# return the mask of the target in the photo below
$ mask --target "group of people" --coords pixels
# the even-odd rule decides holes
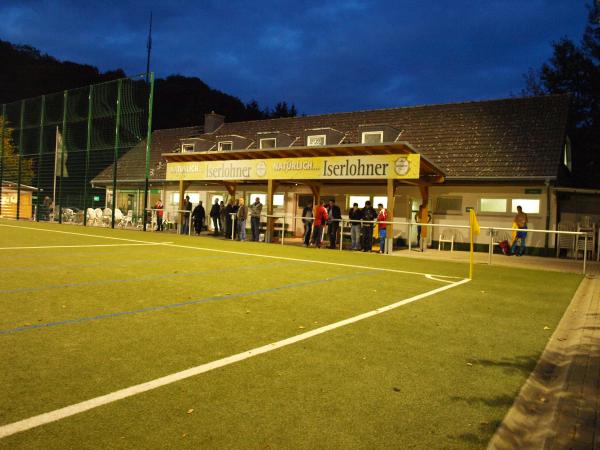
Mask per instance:
[[[387,210],[379,203],[377,211],[373,208],[370,201],[366,201],[363,208],[359,208],[358,203],[354,203],[349,213],[349,218],[351,226],[351,246],[352,250],[367,252],[372,252],[374,228],[377,224],[380,248],[379,252],[384,253],[387,234]],[[305,206],[302,213],[304,228],[304,244],[307,248],[312,245],[317,248],[321,247],[323,234],[326,226],[329,240],[329,248],[336,249],[337,237],[342,217],[340,209],[332,198],[328,203],[328,208],[325,207],[325,203],[322,199],[315,209],[311,202]]]
[[[251,241],[258,241],[260,234],[260,218],[263,206],[258,196],[250,206],[246,206],[244,198],[229,199],[226,206],[223,200],[216,199],[209,212],[209,216],[213,225],[213,232],[214,236],[222,235],[227,238],[232,238],[242,241],[246,241],[246,225],[248,217],[250,214],[251,228]],[[203,229],[209,229],[206,223],[206,212],[201,201],[192,211],[192,205],[189,196],[186,196],[183,203],[183,209],[182,234],[188,234],[190,230],[189,227],[191,218],[195,234],[199,235]],[[162,211],[158,211],[157,216],[162,219]],[[161,229],[160,223],[158,228]]]

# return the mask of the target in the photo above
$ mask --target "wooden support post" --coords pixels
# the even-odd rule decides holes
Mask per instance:
[[[313,204],[315,207],[319,205],[320,199],[320,189],[321,185],[319,184],[309,184],[309,186],[312,192],[313,196]]]
[[[236,186],[238,186],[234,183],[223,182],[224,185],[228,192],[232,199],[233,198],[235,201],[236,190]]]
[[[421,204],[424,205],[424,209],[421,211],[420,224],[427,224],[429,220],[428,200],[429,200],[429,184],[420,184],[419,189],[422,197]],[[421,226],[421,242],[422,250],[427,247],[426,243],[426,239],[430,230],[428,226]]]
[[[395,221],[394,220],[395,192],[398,185],[398,181],[393,179],[387,179],[387,221],[391,222]],[[386,236],[385,251],[387,254],[391,254],[393,252],[394,234],[394,228],[393,224],[388,224]]]
[[[267,186],[267,224],[265,236],[265,242],[272,242],[273,237],[274,223],[274,218],[272,217],[273,213],[273,196],[278,186],[279,182],[275,180],[269,179]]]

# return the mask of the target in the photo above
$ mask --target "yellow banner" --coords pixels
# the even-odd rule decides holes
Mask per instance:
[[[184,162],[168,162],[166,180],[199,180],[203,181],[242,180],[265,180],[269,179],[284,180],[299,180],[314,179],[329,180],[352,179],[419,179],[420,163],[420,156],[416,154],[405,154],[403,155],[375,155],[295,158],[214,161]]]

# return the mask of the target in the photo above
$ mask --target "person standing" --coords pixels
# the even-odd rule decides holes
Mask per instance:
[[[362,221],[363,217],[362,211],[358,208],[358,203],[354,203],[352,208],[349,212],[349,218],[351,222],[351,236],[352,250],[360,250],[361,246],[360,239],[361,225],[360,221]]]
[[[219,224],[220,232],[223,233],[226,222],[226,219],[227,215],[225,211],[225,206],[224,201],[221,201],[219,205]]]
[[[339,207],[335,204],[335,200],[332,198],[329,202],[328,214],[329,218],[328,232],[329,238],[329,249],[336,249],[337,234],[340,226],[341,218],[341,211]]]
[[[378,205],[378,213],[377,218],[378,232],[380,243],[380,249],[379,253],[382,254],[385,252],[385,243],[387,235],[387,219],[387,211],[380,202]]]
[[[527,236],[527,231],[522,231],[527,229],[528,218],[527,214],[523,212],[521,206],[517,206],[517,213],[513,220],[519,230],[516,234],[516,238],[511,248],[510,254],[514,254],[517,256],[521,256],[524,254],[526,247],[525,241]],[[519,247],[519,252],[517,253],[517,247]]]
[[[415,221],[420,225],[417,225],[417,245],[420,249],[421,241],[422,227],[421,223],[430,223],[432,219],[430,214],[427,210],[427,205],[421,204],[418,211],[415,215]]]
[[[219,199],[217,198],[212,206],[209,214],[213,223],[214,231],[214,236],[217,236],[221,230],[220,227],[219,221],[220,216],[220,212]]]
[[[362,252],[371,252],[373,243],[372,241],[373,235],[374,222],[376,218],[376,213],[374,209],[371,205],[371,201],[366,201],[363,209],[362,210],[363,221],[361,229],[362,237]]]
[[[205,218],[205,209],[201,200],[198,205],[194,209],[192,213],[194,228],[196,235],[200,235],[204,224]]]
[[[263,206],[260,201],[259,197],[256,197],[255,201],[250,207],[251,223],[251,227],[252,241],[256,242],[259,240],[260,222],[260,218]]]
[[[233,228],[232,230],[233,222],[233,199],[229,198],[227,205],[224,209],[225,221],[226,226],[225,229],[225,239],[232,239]]]
[[[233,206],[232,213],[232,219],[233,227],[234,239],[238,239],[239,226],[237,224],[237,213],[240,207],[240,201],[239,199],[235,199]]]
[[[163,231],[163,220],[164,208],[162,203],[160,199],[158,199],[154,206],[157,222],[157,231]]]
[[[304,225],[304,246],[308,247],[310,245],[310,241],[313,224],[313,207],[312,202],[308,202],[304,208],[302,214],[302,221]]]
[[[190,201],[190,197],[186,195],[183,204],[183,209],[182,207],[183,213],[183,221],[182,234],[189,234],[190,228],[189,228],[191,216],[192,207],[192,203]]]
[[[313,236],[312,240],[316,248],[321,248],[321,243],[323,231],[324,226],[328,220],[327,210],[324,206],[324,202],[325,201],[321,200],[315,211],[315,217],[313,229]]]
[[[246,238],[246,222],[248,214],[248,207],[246,206],[243,198],[239,198],[239,205],[236,216],[237,218],[237,224],[239,240],[244,242]]]

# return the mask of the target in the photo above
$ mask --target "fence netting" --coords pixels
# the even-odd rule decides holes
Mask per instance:
[[[147,144],[152,104],[153,77],[145,74],[0,105],[0,217],[84,224],[91,220],[100,220],[115,225],[115,215],[124,214],[117,203],[120,173],[116,161],[135,146]],[[109,166],[113,166],[112,189],[94,187],[92,180]],[[144,201],[147,197],[147,189],[137,198],[132,210],[144,211]]]

